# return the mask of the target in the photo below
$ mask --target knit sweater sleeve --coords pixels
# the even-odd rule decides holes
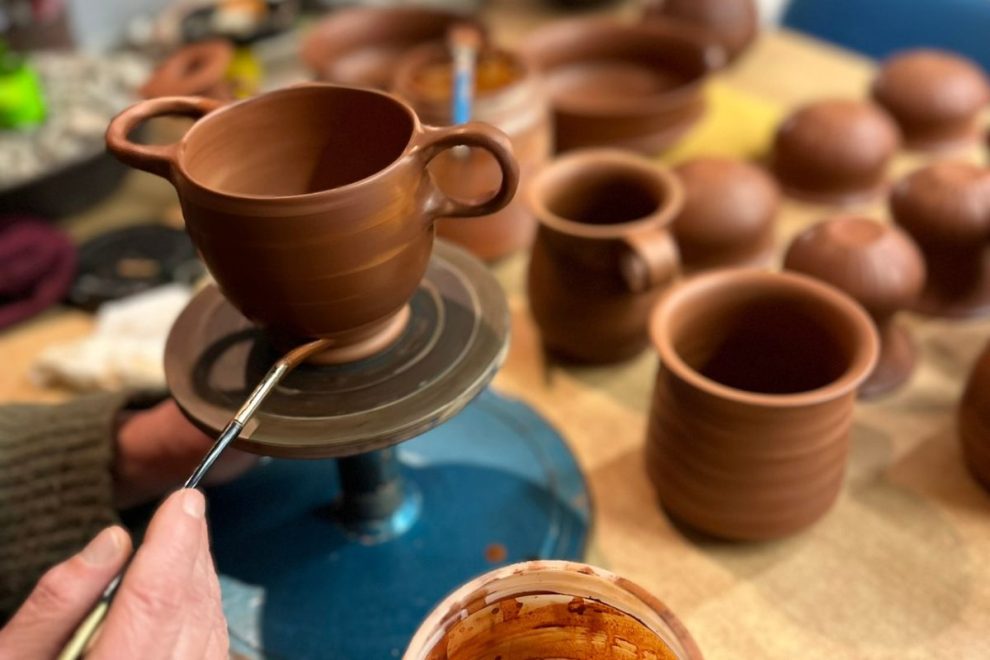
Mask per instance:
[[[79,550],[102,528],[116,521],[116,514],[112,505],[112,439],[116,415],[126,401],[122,395],[100,395],[79,398],[61,405],[16,404],[0,407],[0,623],[13,612],[45,570]]]

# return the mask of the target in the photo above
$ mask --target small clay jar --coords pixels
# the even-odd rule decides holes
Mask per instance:
[[[644,19],[672,19],[684,22],[710,31],[725,48],[731,61],[736,59],[752,42],[759,33],[759,15],[755,0],[645,0],[644,5]]]
[[[990,492],[990,344],[989,342],[974,364],[961,400],[958,412],[958,429],[964,459],[973,476]]]
[[[715,157],[703,157],[681,164],[675,170],[685,189],[685,203],[672,226],[685,272],[718,267],[768,264],[774,253],[774,239],[775,217],[780,203],[780,193],[775,181],[761,169],[745,162]]]
[[[651,334],[660,359],[648,427],[645,460],[663,507],[674,520],[714,536],[745,541],[785,537],[818,520],[831,506],[842,487],[856,390],[875,366],[879,341],[872,321],[860,305],[834,287],[797,273],[774,273],[751,269],[724,269],[692,277],[671,289],[656,307],[651,320]]]
[[[141,97],[152,98],[166,96],[202,96],[222,100],[230,100],[234,98],[233,88],[225,76],[233,59],[234,51],[229,42],[217,39],[195,43],[178,49],[158,66],[140,90]]]
[[[520,170],[520,192],[511,203],[498,213],[465,221],[461,218],[437,221],[437,235],[462,245],[484,260],[496,260],[531,244],[537,224],[523,200],[529,181],[538,169],[548,161],[552,151],[552,131],[550,106],[539,78],[533,69],[518,55],[501,49],[485,49],[479,54],[476,69],[472,119],[496,126],[510,137]],[[452,56],[444,44],[427,44],[407,53],[396,73],[393,91],[410,103],[423,122],[429,125],[447,125],[451,124]],[[430,171],[439,186],[448,194],[457,198],[476,197],[497,188],[501,176],[497,162],[484,150],[473,149],[468,152],[448,152],[437,157],[430,165]]]
[[[919,249],[908,235],[895,227],[881,224],[868,218],[853,216],[839,216],[816,224],[797,236],[788,248],[784,261],[784,268],[806,274],[826,282],[847,293],[868,311],[876,324],[881,342],[879,358],[876,367],[859,389],[860,398],[873,398],[890,392],[904,383],[910,376],[916,360],[916,350],[907,329],[893,321],[897,312],[913,305],[923,289],[925,278],[925,264]]]
[[[926,286],[916,306],[917,310],[928,314],[952,317],[969,317],[990,313],[990,194],[990,171],[982,167],[962,162],[943,161],[932,164],[910,174],[896,184],[890,198],[890,211],[895,221],[912,236],[922,250],[927,268]]]
[[[942,150],[971,144],[979,139],[978,120],[981,112],[990,100],[990,85],[978,64],[958,55],[942,51],[922,49],[909,51],[889,58],[880,69],[872,85],[872,97],[890,113],[897,122],[908,147],[924,150]]]
[[[648,658],[654,660],[701,660],[702,654],[689,632],[669,608],[640,586],[597,567],[567,561],[531,561],[502,567],[469,581],[440,602],[420,625],[403,656],[403,660],[456,660],[542,658],[594,658],[598,660],[627,660],[633,658]]]
[[[683,203],[683,190],[673,173],[648,159],[616,150],[587,150],[557,159],[535,177],[528,196],[534,214],[540,222],[529,265],[528,286],[530,307],[547,351],[574,362],[607,363],[631,358],[648,346],[647,324],[650,311],[662,289],[676,276],[678,261],[676,246],[667,228]]]
[[[830,205],[850,205],[870,201],[885,190],[887,169],[899,146],[899,133],[895,123],[881,108],[872,104],[853,100],[826,100],[812,103],[799,109],[784,121],[777,130],[772,155],[772,169],[787,194],[809,202]]]

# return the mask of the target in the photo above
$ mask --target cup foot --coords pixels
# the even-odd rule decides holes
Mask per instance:
[[[405,329],[410,319],[410,307],[407,303],[394,315],[382,324],[358,340],[339,347],[334,347],[316,354],[308,359],[308,363],[320,365],[339,364],[357,361],[369,357],[386,349],[397,340]]]

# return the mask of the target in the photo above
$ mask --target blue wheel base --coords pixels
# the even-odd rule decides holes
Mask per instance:
[[[270,459],[239,481],[209,490],[211,530],[233,650],[249,658],[293,658],[382,659],[400,657],[418,624],[441,598],[465,581],[498,565],[536,558],[582,559],[589,530],[591,513],[587,488],[577,464],[560,436],[527,406],[486,391],[455,418],[398,448],[409,492],[419,494],[420,513],[408,531],[386,541],[366,544],[335,521],[332,503],[338,491],[338,475],[331,462]]]

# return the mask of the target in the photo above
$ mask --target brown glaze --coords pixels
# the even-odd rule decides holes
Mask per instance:
[[[868,311],[876,324],[881,341],[879,358],[876,367],[859,389],[861,398],[873,398],[890,392],[906,382],[914,368],[917,353],[907,329],[893,321],[897,312],[914,304],[921,292],[925,282],[925,264],[919,249],[908,235],[895,227],[881,224],[865,217],[840,216],[816,224],[795,238],[785,256],[784,267],[820,279],[847,293]]]
[[[788,194],[811,202],[829,204],[853,204],[869,200],[884,192],[887,168],[899,145],[899,132],[893,120],[879,106],[854,100],[826,100],[812,103],[799,109],[781,124],[776,133],[772,159],[773,172]]]
[[[468,221],[457,218],[440,220],[437,224],[438,235],[464,246],[482,259],[495,260],[530,245],[535,234],[536,222],[523,200],[529,181],[538,169],[548,161],[552,150],[552,130],[549,103],[540,80],[530,66],[518,55],[504,50],[486,49],[480,53],[477,65],[473,119],[494,125],[502,130],[510,137],[520,170],[520,195],[500,212]],[[409,102],[423,122],[429,125],[449,125],[451,120],[452,59],[448,48],[441,44],[427,44],[407,53],[397,71],[394,86],[395,93]],[[444,153],[429,166],[431,174],[445,192],[456,197],[475,197],[497,187],[500,175],[497,162],[484,151],[474,149],[468,153]]]
[[[651,320],[651,331],[660,359],[647,435],[647,466],[664,508],[672,517],[696,529],[718,537],[745,540],[771,539],[789,535],[819,519],[831,506],[842,487],[856,390],[875,365],[879,343],[874,325],[862,307],[837,289],[797,273],[772,273],[749,269],[728,269],[696,276],[671,289],[658,305]]]
[[[752,43],[759,31],[759,14],[754,0],[645,0],[644,18],[648,20],[655,19],[676,20],[685,22],[711,32],[725,48],[731,60],[736,59]]]
[[[967,317],[990,313],[990,170],[968,163],[944,161],[929,165],[906,176],[895,186],[890,198],[890,210],[895,221],[911,235],[918,244],[925,258],[928,276],[925,289],[916,306],[918,310],[929,314],[953,317]]]
[[[990,492],[990,344],[989,342],[976,361],[970,374],[963,394],[958,413],[958,427],[964,459],[973,475],[986,489]]]
[[[775,181],[760,168],[741,161],[714,157],[693,159],[674,169],[685,189],[685,204],[673,223],[672,230],[680,251],[683,267],[686,272],[725,266],[764,265],[771,259],[774,249],[774,223],[780,200],[780,193]]]
[[[475,18],[455,12],[423,7],[356,7],[334,11],[310,30],[303,43],[300,57],[318,79],[342,84],[365,86],[384,90],[391,86],[395,70],[408,50],[420,44],[445,40],[450,29],[458,24],[470,23],[481,29]]]
[[[651,308],[662,289],[676,276],[678,263],[676,247],[667,227],[681,207],[684,192],[673,173],[643,157],[613,150],[586,150],[558,158],[535,178],[528,198],[540,224],[529,265],[528,288],[531,310],[547,350],[570,361],[602,363],[629,359],[648,346],[647,322]]]
[[[217,39],[200,42],[180,48],[162,62],[155,70],[140,91],[141,96],[148,98],[167,96],[204,96],[227,101],[234,97],[232,87],[225,77],[234,55],[233,48],[229,42]]]
[[[922,49],[899,54],[885,61],[872,85],[872,97],[893,116],[899,125],[907,145],[918,149],[933,150],[964,146],[980,139],[977,124],[980,113],[990,101],[990,86],[978,64],[958,55],[942,51]]]
[[[346,347],[363,344],[367,354],[383,347],[376,338],[391,330],[425,272],[433,244],[433,221],[440,216],[486,215],[504,207],[514,194],[519,176],[506,135],[480,123],[442,129],[423,128],[411,108],[389,95],[376,91],[309,83],[280,90],[218,109],[218,102],[207,99],[175,97],[146,100],[114,118],[107,132],[108,148],[124,162],[168,179],[176,187],[189,233],[225,296],[248,318],[266,328],[275,339],[334,338],[343,360],[360,358]],[[499,162],[503,174],[501,186],[488,200],[464,202],[445,197],[425,173],[431,159],[459,143],[487,149]],[[127,134],[147,118],[176,114],[201,117],[177,144],[145,146],[128,142]]]
[[[622,148],[652,154],[672,145],[701,118],[705,109],[703,87],[708,73],[724,63],[724,50],[710,38],[688,27],[657,24],[628,25],[604,18],[580,18],[559,21],[537,31],[526,40],[526,53],[546,77],[554,113],[557,152],[584,147],[601,146]]]

